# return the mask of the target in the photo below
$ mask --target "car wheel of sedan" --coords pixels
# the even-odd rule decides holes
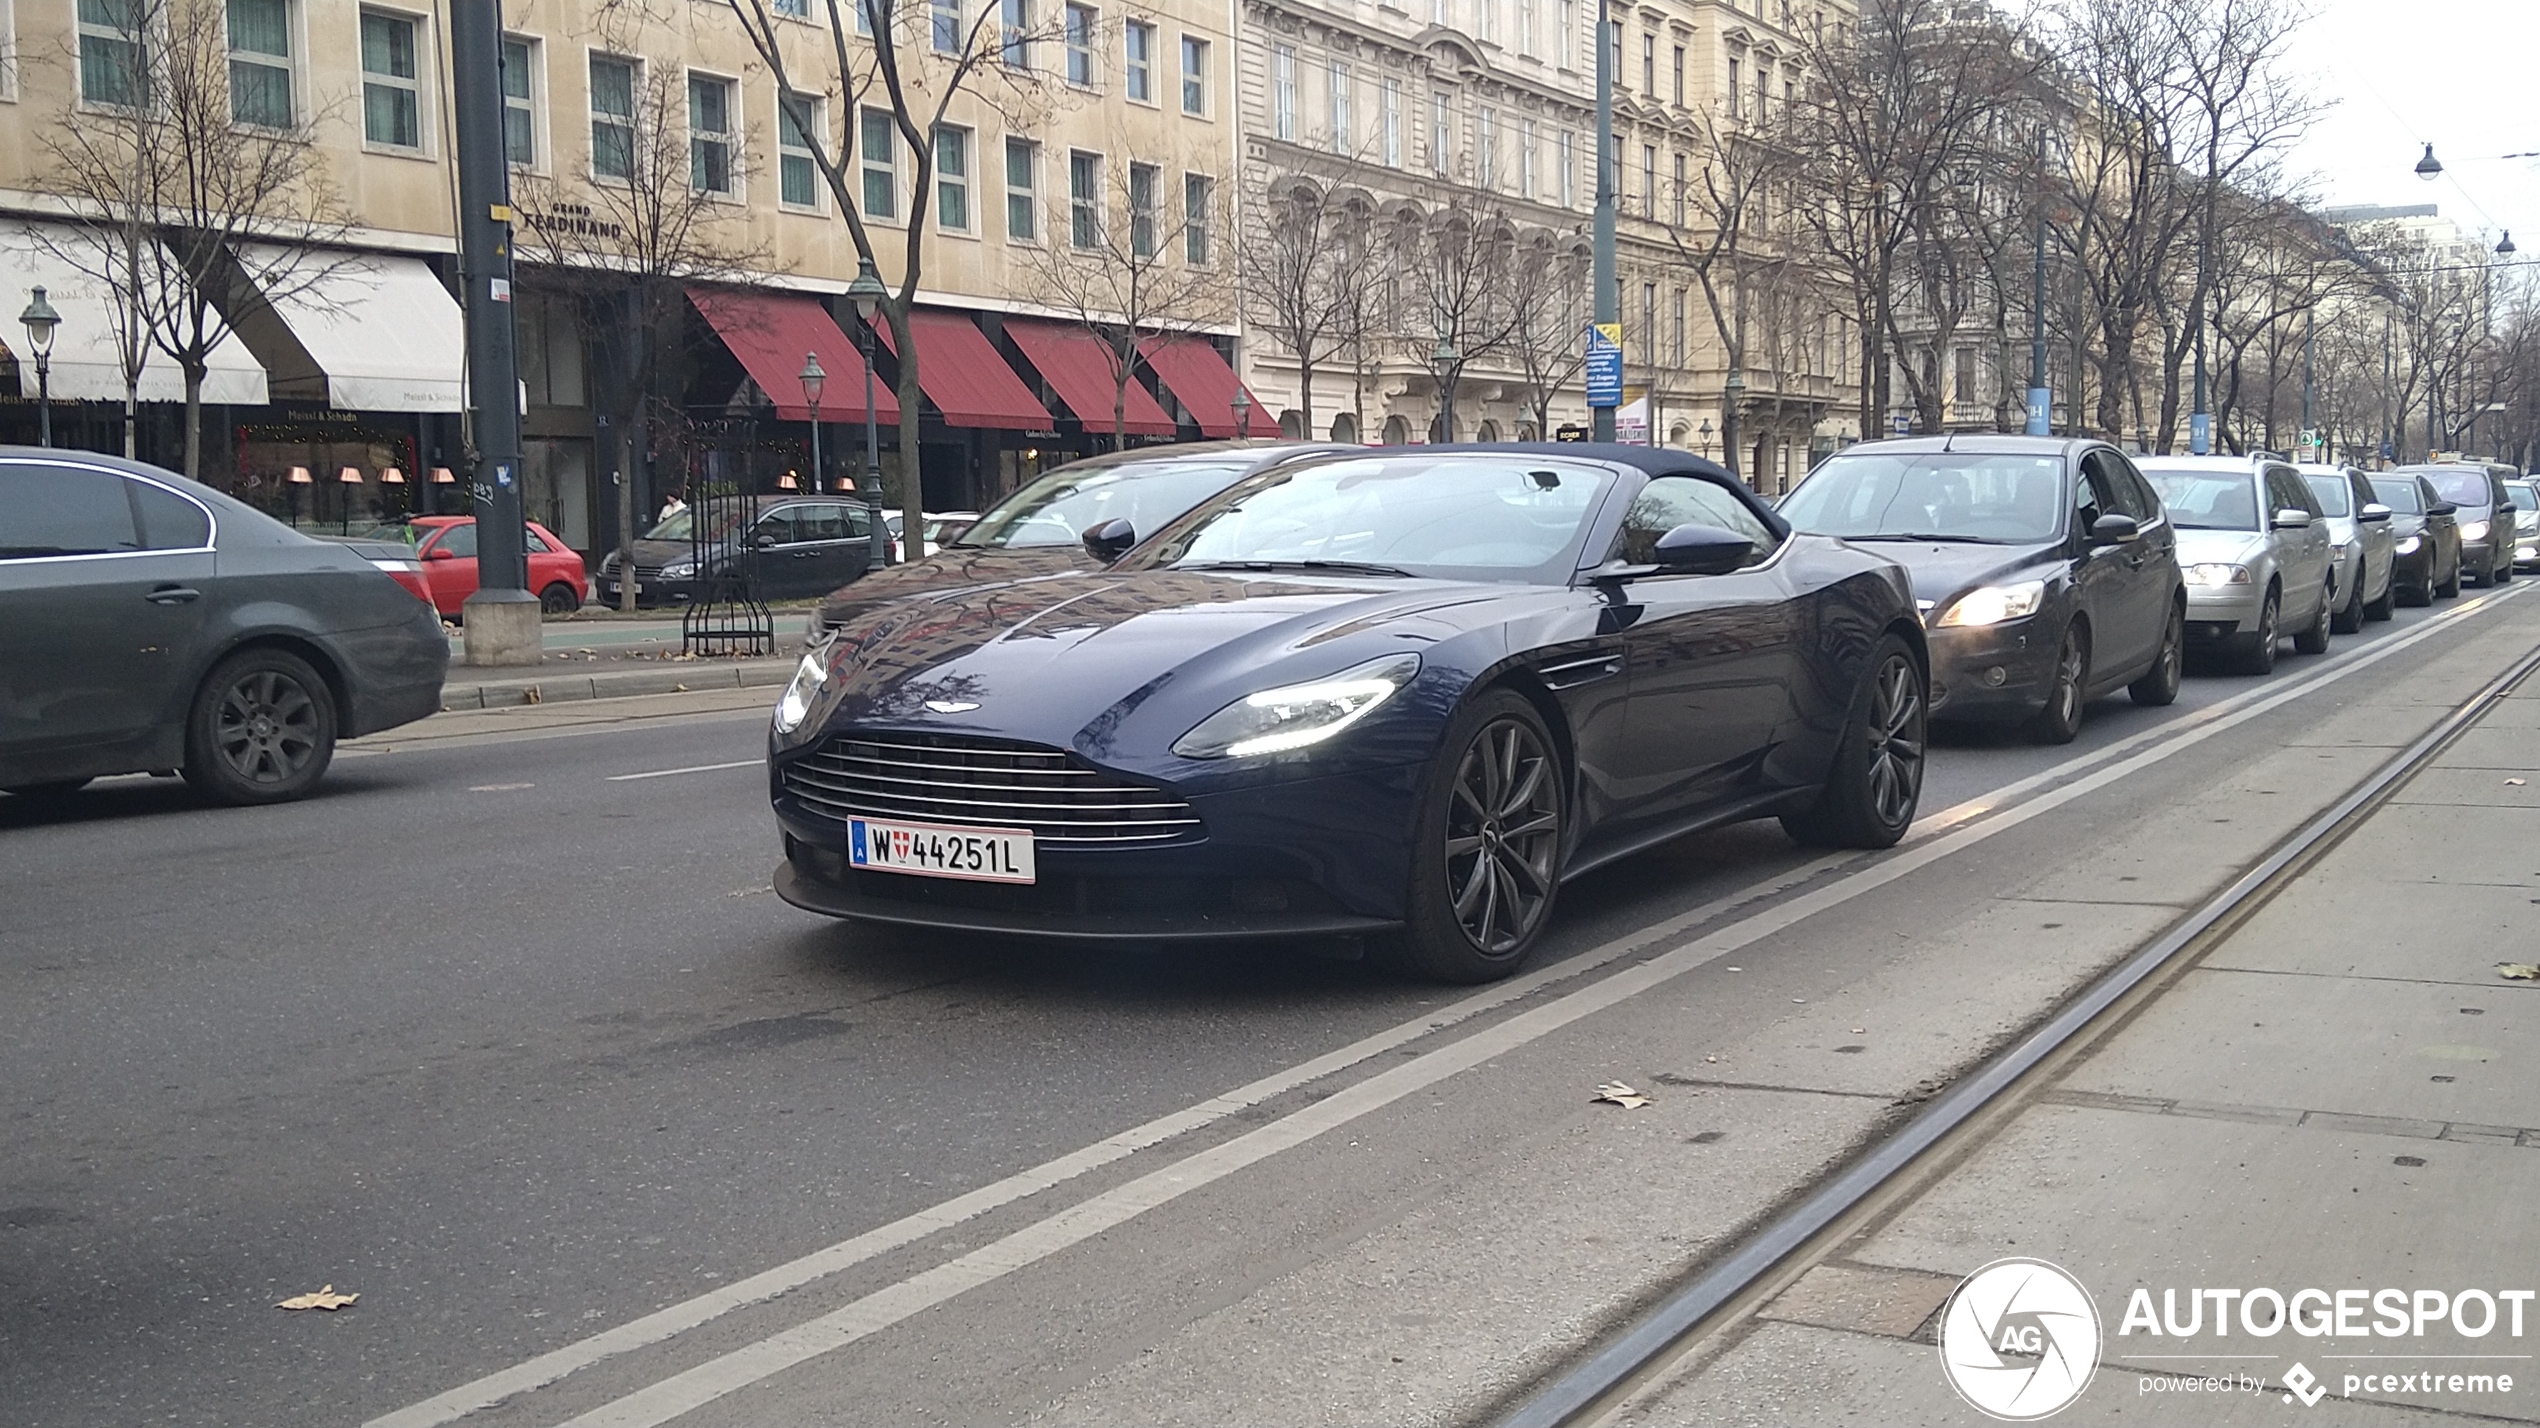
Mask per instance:
[[[2463,582],[2463,572],[2457,561],[2448,579],[2436,586],[2433,593],[2434,599],[2453,599],[2460,595]]]
[[[1810,846],[1878,849],[1893,846],[1909,828],[1918,807],[1924,769],[1928,711],[1925,670],[1900,637],[1884,636],[1867,663],[1869,673],[1857,694],[1819,801],[1806,811],[1782,815],[1782,826],[1794,840]]]
[[[2045,704],[2024,726],[2031,741],[2048,744],[2069,744],[2079,733],[2086,703],[2091,653],[2087,633],[2077,620],[2066,628],[2059,650]]]
[[[574,613],[582,606],[580,595],[565,583],[552,584],[540,592],[540,603],[542,614],[549,616]]]
[[[2147,707],[2165,707],[2174,703],[2180,691],[2183,671],[2185,629],[2183,608],[2173,603],[2165,628],[2162,645],[2151,668],[2129,686],[2129,694],[2136,704]]]
[[[2293,636],[2297,652],[2307,655],[2323,654],[2329,649],[2333,622],[2328,590],[2324,587],[2320,594],[2316,613],[2311,623]]]
[[[2366,618],[2366,610],[2362,595],[2363,571],[2359,564],[2354,582],[2349,587],[2344,605],[2332,614],[2330,623],[2331,631],[2337,634],[2354,634],[2360,631]]]
[[[1415,848],[1405,951],[1413,969],[1440,980],[1471,983],[1505,977],[1523,963],[1548,923],[1555,899],[1565,831],[1567,781],[1542,718],[1523,697],[1504,690],[1484,694],[1456,722],[1432,771]]]
[[[2367,621],[2386,622],[2394,618],[2399,592],[2397,575],[2395,569],[2385,582],[2384,590],[2379,597],[2365,605],[2364,614]]]
[[[2278,656],[2281,635],[2280,622],[2280,592],[2271,588],[2264,598],[2256,632],[2244,637],[2237,662],[2243,673],[2262,676],[2273,673]]]
[[[199,688],[187,720],[184,777],[199,793],[229,804],[264,804],[302,798],[317,784],[332,760],[338,719],[328,686],[304,660],[279,649],[252,649],[223,660]]]
[[[2491,571],[2488,582],[2491,586],[2508,583],[2514,578],[2516,571],[2512,560],[2509,555]]]

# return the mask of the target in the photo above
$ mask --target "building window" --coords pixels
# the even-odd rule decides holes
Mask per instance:
[[[1537,195],[1538,154],[1535,123],[1532,118],[1521,118],[1519,132],[1518,187],[1521,198],[1532,201]]]
[[[1386,167],[1399,169],[1402,163],[1402,93],[1400,80],[1389,76],[1383,80],[1381,94],[1381,139],[1382,161]]]
[[[1560,205],[1565,209],[1575,208],[1577,196],[1576,188],[1575,135],[1564,130],[1557,139],[1557,189]]]
[[[960,0],[930,0],[929,9],[931,46],[937,53],[960,54],[963,48]]]
[[[1001,52],[1002,62],[1009,68],[1024,69],[1029,67],[1029,45],[1028,38],[1030,15],[1029,0],[1002,0]]]
[[[1351,68],[1341,61],[1332,60],[1327,69],[1329,108],[1329,133],[1332,150],[1336,153],[1347,154],[1352,147],[1353,111],[1352,97],[1353,79]]]
[[[1006,196],[1006,218],[1008,235],[1013,241],[1037,242],[1037,163],[1039,146],[1031,141],[1009,137],[1005,142]]]
[[[1209,45],[1206,40],[1186,35],[1181,40],[1181,103],[1184,114],[1206,116],[1207,78]]]
[[[1279,140],[1293,142],[1296,137],[1297,79],[1297,53],[1293,47],[1284,44],[1274,46],[1272,58],[1272,125],[1274,136]]]
[[[1126,23],[1124,33],[1125,75],[1128,97],[1135,102],[1154,103],[1153,64],[1156,28],[1152,23],[1132,20]]]
[[[1517,0],[1518,28],[1518,48],[1521,55],[1533,56],[1536,50],[1537,12],[1538,0]]]
[[[1643,145],[1644,215],[1654,220],[1657,212],[1657,148],[1653,145]]]
[[[971,130],[947,126],[935,131],[935,168],[938,191],[938,223],[943,230],[966,233],[972,228],[970,175]]]
[[[635,61],[596,55],[589,60],[592,169],[595,177],[625,181],[633,177],[635,145]]]
[[[788,206],[813,207],[818,203],[817,169],[813,155],[811,132],[826,130],[819,120],[819,101],[812,96],[794,95],[785,97],[779,104],[779,156],[780,202]]]
[[[1653,31],[1642,36],[1642,47],[1643,93],[1654,100],[1658,94],[1656,74],[1657,36]]]
[[[1759,61],[1756,66],[1755,120],[1760,125],[1770,122],[1768,107],[1771,74],[1769,64]]]
[[[1952,402],[1972,405],[1977,396],[1977,354],[1975,348],[1962,346],[1954,349]]]
[[[1733,55],[1728,62],[1728,76],[1727,95],[1730,118],[1735,119],[1743,117],[1743,105],[1741,85],[1742,61]]]
[[[874,17],[873,6],[875,0],[848,0],[854,11],[856,23],[855,27],[857,34],[870,38],[874,33],[873,21]]]
[[[1428,151],[1431,171],[1442,176],[1449,172],[1451,161],[1450,143],[1451,137],[1451,98],[1443,90],[1432,93],[1430,133]]]
[[[1096,82],[1095,47],[1098,30],[1098,13],[1093,7],[1070,3],[1065,9],[1066,76],[1068,84],[1089,88]]]
[[[1476,0],[1478,15],[1478,38],[1484,42],[1497,43],[1496,22],[1499,0]]]
[[[1576,0],[1560,0],[1556,46],[1558,67],[1566,70],[1572,67],[1574,58],[1573,47],[1578,24]]]
[[[1093,154],[1071,151],[1069,165],[1071,243],[1078,249],[1093,249],[1101,244],[1101,156]]]
[[[1688,160],[1685,154],[1680,151],[1674,155],[1673,192],[1672,203],[1675,226],[1682,228],[1687,221]]]
[[[1653,282],[1643,284],[1640,333],[1650,363],[1655,366],[1658,358],[1657,297],[1658,285]]]
[[[365,10],[360,17],[365,139],[371,144],[404,149],[420,149],[418,20]]]
[[[288,0],[227,0],[228,62],[232,117],[238,123],[276,129],[292,128],[296,122],[290,42],[291,25]]]
[[[1185,218],[1184,231],[1185,261],[1192,266],[1207,266],[1211,260],[1211,213],[1213,206],[1213,179],[1205,175],[1185,174],[1184,199]]]
[[[79,0],[77,8],[82,100],[92,104],[132,107],[141,101],[147,67],[143,32],[146,0]]]
[[[502,43],[503,130],[507,162],[517,167],[534,167],[538,161],[536,88],[537,84],[536,41],[506,37]]]
[[[867,108],[861,114],[862,211],[867,219],[895,221],[898,216],[896,204],[897,182],[897,133],[893,117],[889,111]]]
[[[692,73],[688,80],[688,120],[690,136],[690,182],[694,191],[723,196],[736,193],[733,81]]]
[[[1671,333],[1670,349],[1672,365],[1681,369],[1687,362],[1687,311],[1688,297],[1685,289],[1679,288],[1672,293]]]
[[[1497,115],[1495,108],[1485,105],[1479,111],[1477,127],[1477,184],[1485,189],[1495,188],[1497,179],[1496,159]]]
[[[1679,107],[1685,106],[1687,48],[1682,45],[1675,45],[1672,52],[1672,91],[1674,104]]]
[[[1130,241],[1132,256],[1141,259],[1153,258],[1157,253],[1157,187],[1160,170],[1154,165],[1133,162],[1129,168]]]

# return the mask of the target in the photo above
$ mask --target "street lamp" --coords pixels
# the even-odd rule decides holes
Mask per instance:
[[[1249,423],[1253,406],[1248,390],[1239,385],[1238,390],[1230,400],[1230,410],[1235,419],[1240,439],[1249,439]]]
[[[861,260],[858,274],[847,292],[857,312],[859,349],[865,368],[865,418],[866,438],[865,497],[870,519],[869,568],[878,570],[888,564],[889,546],[884,512],[881,502],[872,346],[872,319],[886,294],[870,257]]]
[[[1440,410],[1439,440],[1443,443],[1451,443],[1453,439],[1453,394],[1454,382],[1453,369],[1461,357],[1456,348],[1443,336],[1431,356],[1438,375]]]
[[[826,380],[826,374],[815,353],[808,352],[799,377],[803,390],[810,423],[811,486],[814,491],[819,490],[823,466],[821,452],[821,402]]]
[[[2511,256],[2518,251],[2508,229],[2494,251],[2498,256]]]
[[[1699,434],[1702,445],[1701,449],[1704,456],[1708,458],[1711,448],[1711,442],[1714,431],[1714,427],[1709,417],[1704,417],[1701,422],[1699,428]]]
[[[2434,155],[2433,148],[2430,142],[2425,144],[2423,157],[2414,167],[2414,171],[2421,180],[2431,182],[2444,172],[2444,167]]]
[[[53,444],[49,395],[49,354],[61,315],[48,304],[45,287],[35,286],[30,289],[31,300],[20,317],[28,335],[30,347],[34,354],[39,387],[40,445],[50,448]]]

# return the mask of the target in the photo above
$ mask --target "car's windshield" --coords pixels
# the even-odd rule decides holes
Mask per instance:
[[[643,540],[658,541],[689,542],[697,538],[697,511],[695,507],[685,507],[659,522],[642,536]],[[728,533],[737,520],[746,518],[751,513],[719,507],[715,522],[708,532],[710,538]]]
[[[2038,543],[2056,538],[2071,489],[2063,457],[2000,454],[1859,452],[1830,457],[1776,508],[1800,531],[1858,539],[1919,539],[1997,543]]]
[[[2394,513],[2422,514],[2419,489],[2413,478],[2377,478],[2371,478],[2371,485],[2379,502],[2390,507]]]
[[[2246,471],[2215,472],[2148,469],[2142,472],[2162,501],[2174,525],[2184,529],[2252,531],[2260,530],[2254,474]]]
[[[2474,469],[2457,469],[2424,473],[2444,500],[2460,505],[2484,507],[2490,503],[2492,496],[2487,473]]]
[[[412,523],[396,522],[375,525],[361,534],[367,539],[400,542],[410,546],[418,544],[426,532]]]
[[[2321,505],[2324,514],[2331,517],[2344,517],[2349,515],[2350,492],[2343,475],[2308,474],[2303,478]]]
[[[1499,581],[1566,581],[1575,569],[1582,530],[1612,477],[1594,466],[1534,454],[1346,458],[1268,474],[1203,507],[1150,549],[1149,566],[1316,569]]]
[[[1250,467],[1250,461],[1204,461],[1176,459],[1049,473],[994,506],[948,544],[961,548],[1061,546],[1077,543],[1086,529],[1116,518],[1127,519],[1136,535],[1145,537],[1231,484]]]
[[[2528,482],[2507,482],[2504,486],[2509,498],[2516,506],[2518,516],[2531,517],[2540,507],[2540,488]]]

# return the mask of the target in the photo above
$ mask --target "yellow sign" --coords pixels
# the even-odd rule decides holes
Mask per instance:
[[[1623,340],[1623,326],[1619,323],[1601,323],[1593,324],[1596,330],[1606,341],[1620,347]]]

